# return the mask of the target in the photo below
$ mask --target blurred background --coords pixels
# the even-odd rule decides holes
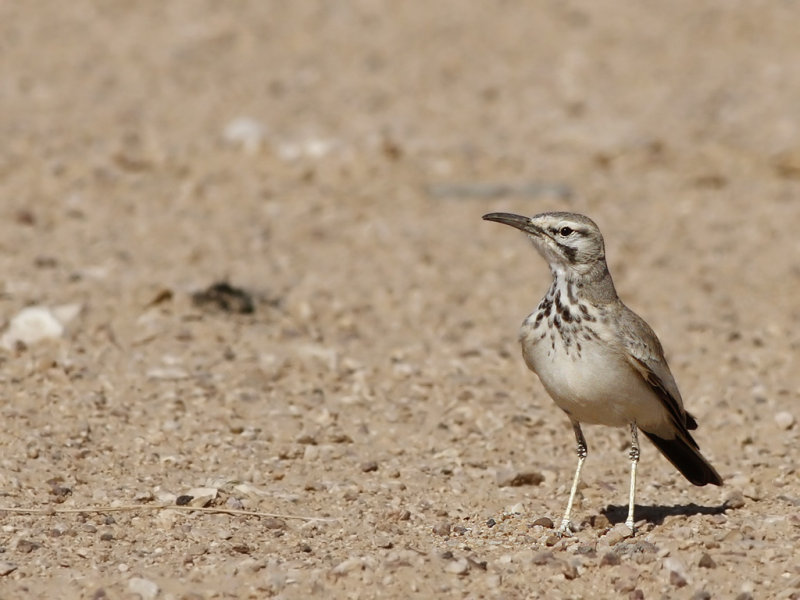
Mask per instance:
[[[133,573],[172,594],[360,593],[382,580],[387,597],[419,592],[533,593],[550,574],[529,574],[530,556],[500,561],[499,545],[534,549],[543,533],[529,522],[559,513],[574,462],[572,432],[518,355],[516,329],[550,284],[547,268],[521,235],[480,220],[485,212],[578,211],[593,217],[605,234],[609,263],[620,294],[660,335],[689,409],[700,418],[700,444],[730,485],[721,491],[692,489],[648,446],[641,467],[643,505],[719,507],[730,492],[744,497],[742,511],[709,529],[708,514],[655,515],[655,545],[730,531],[724,551],[741,548],[743,523],[773,515],[758,541],[774,553],[716,557],[742,580],[702,572],[722,595],[770,584],[778,594],[795,547],[770,544],[783,530],[800,494],[796,474],[800,268],[800,47],[797,2],[401,2],[370,0],[346,2],[79,2],[0,3],[0,317],[6,324],[0,367],[3,505],[24,507],[172,501],[192,488],[215,489],[214,506],[330,517],[334,525],[283,523],[277,534],[257,520],[160,518],[157,514],[75,518],[9,516],[0,541],[11,569],[0,581],[48,595],[63,576],[74,595],[130,590]],[[627,474],[624,434],[591,428],[583,515],[624,501]],[[251,303],[252,313],[195,294],[227,281]],[[17,335],[11,325],[26,307],[42,308],[43,340]],[[487,570],[438,558],[460,534]],[[609,584],[612,573],[588,561],[570,593]],[[664,590],[655,569],[630,589]],[[516,472],[540,474],[520,488],[501,483]],[[515,514],[504,526],[476,533],[487,520]],[[443,523],[465,530],[452,536],[430,531]],[[21,539],[38,544],[31,557],[17,550]],[[360,559],[330,578],[330,571],[354,556]],[[68,545],[49,531],[72,531]],[[393,556],[411,545],[423,553]],[[148,551],[169,547],[171,559]]]

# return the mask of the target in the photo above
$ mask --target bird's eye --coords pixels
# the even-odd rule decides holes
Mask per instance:
[[[570,227],[564,226],[566,227],[562,227],[559,231],[559,234],[563,237],[568,237],[573,231]]]

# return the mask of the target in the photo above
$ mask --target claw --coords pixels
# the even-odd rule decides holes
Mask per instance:
[[[564,537],[572,537],[574,532],[571,524],[569,520],[563,520],[560,526],[556,532],[556,534],[559,538]]]

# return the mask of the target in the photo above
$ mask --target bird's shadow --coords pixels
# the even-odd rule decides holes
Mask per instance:
[[[688,504],[667,506],[661,505],[635,505],[634,513],[637,521],[644,520],[655,525],[661,525],[667,516],[715,515],[723,513],[731,507],[724,504],[716,506],[703,506],[693,503]],[[627,517],[628,506],[610,505],[600,512],[613,524],[624,523]]]

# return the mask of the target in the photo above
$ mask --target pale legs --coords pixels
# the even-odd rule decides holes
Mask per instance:
[[[576,437],[577,445],[578,462],[566,509],[560,526],[558,530],[558,535],[571,535],[570,522],[570,515],[580,479],[580,475],[582,467],[587,455],[587,445],[578,421],[572,421],[573,429]]]
[[[578,422],[573,421],[572,425],[576,436],[578,461],[566,509],[558,531],[559,535],[571,535],[570,522],[570,516],[580,479],[581,470],[588,453],[586,442]],[[634,515],[636,472],[640,454],[638,439],[638,429],[635,423],[630,423],[631,437],[631,446],[630,450],[631,470],[628,514],[625,525],[634,533]]]
[[[638,440],[638,429],[635,422],[630,424],[631,432],[631,446],[630,450],[631,470],[630,482],[629,503],[628,515],[625,523],[633,535],[634,529],[634,513],[635,491],[637,465],[639,460],[640,452]]]

